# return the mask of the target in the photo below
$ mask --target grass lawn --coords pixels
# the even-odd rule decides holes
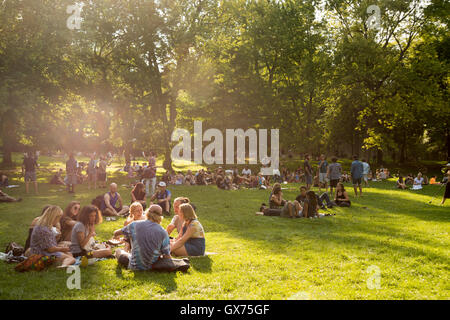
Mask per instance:
[[[13,266],[0,261],[0,299],[302,299],[450,299],[449,265],[450,200],[445,206],[438,206],[442,191],[432,204],[427,203],[438,190],[439,186],[427,186],[421,191],[402,191],[394,188],[394,181],[372,183],[361,199],[353,199],[353,192],[349,192],[352,202],[352,208],[334,208],[328,211],[337,215],[315,220],[254,216],[260,204],[268,201],[269,191],[261,190],[222,191],[213,186],[170,186],[173,196],[187,196],[196,204],[198,216],[206,231],[207,251],[218,254],[191,259],[191,269],[186,273],[165,273],[133,272],[119,268],[115,260],[100,261],[81,270],[81,290],[69,290],[66,285],[69,274],[53,267],[43,272],[16,273]],[[10,184],[20,184],[20,188],[6,189],[8,194],[25,198],[22,203],[0,204],[0,244],[3,249],[11,241],[25,243],[28,227],[45,204],[57,204],[63,208],[74,198],[87,205],[101,190],[89,191],[86,186],[77,186],[76,195],[69,195],[60,187],[47,184],[49,173],[38,173],[40,194],[24,196],[24,184],[12,175]],[[97,227],[97,240],[109,240],[113,231],[123,225],[123,219],[112,222],[105,222]],[[371,265],[380,269],[380,289],[368,289],[367,281],[374,275],[367,271]],[[121,185],[127,180],[113,164],[109,181],[114,181]],[[43,157],[39,161],[49,168],[63,166],[62,161]],[[295,199],[299,185],[291,184],[284,192],[285,199]],[[127,204],[130,200],[130,189],[120,186],[119,191]],[[162,223],[164,227],[171,221],[167,218]]]

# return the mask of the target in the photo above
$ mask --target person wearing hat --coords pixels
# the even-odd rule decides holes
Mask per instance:
[[[156,205],[152,205],[145,211],[146,220],[140,221],[135,221],[124,227],[114,232],[114,238],[117,239],[122,235],[126,236],[131,241],[131,248],[130,252],[120,249],[116,249],[115,254],[119,265],[132,270],[151,270],[154,263],[158,261],[161,256],[164,258],[171,258],[170,253],[170,240],[167,233],[160,224],[163,218],[162,210],[160,206]]]
[[[159,205],[162,208],[163,214],[170,214],[171,206],[171,193],[166,187],[166,183],[162,181],[158,183],[158,189],[156,193],[151,197],[150,201],[152,202],[156,202],[155,204]]]

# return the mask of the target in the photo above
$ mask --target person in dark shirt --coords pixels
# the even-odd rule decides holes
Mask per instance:
[[[325,202],[328,208],[332,208],[335,204],[330,200],[328,193],[326,193],[326,192],[319,196],[316,194],[318,204],[321,209],[325,209],[325,205],[324,202]],[[301,186],[300,189],[300,194],[296,197],[296,201],[302,206],[303,206],[305,201],[307,198],[307,190],[305,186]]]
[[[353,161],[351,165],[351,176],[355,194],[355,196],[358,196],[357,188],[359,188],[360,194],[361,197],[362,195],[362,181],[364,168],[362,162],[359,161],[357,155],[352,156],[354,161]]]
[[[38,190],[36,174],[36,170],[38,167],[37,161],[34,157],[31,152],[28,152],[23,161],[22,168],[22,174],[24,174],[24,178],[26,186],[26,192],[28,195],[29,191],[29,182],[33,182],[34,183],[35,193],[38,194]]]

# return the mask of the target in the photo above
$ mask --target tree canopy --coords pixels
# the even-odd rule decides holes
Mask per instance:
[[[450,1],[388,0],[369,1],[337,0],[316,1],[312,0],[103,0],[75,2],[71,0],[5,0],[0,3],[0,140],[5,164],[11,163],[11,152],[29,149],[102,152],[114,149],[127,155],[146,150],[154,150],[165,156],[165,166],[170,168],[171,133],[176,127],[192,129],[194,120],[203,120],[206,128],[279,128],[282,152],[309,153],[330,153],[345,156],[364,150],[369,157],[382,161],[383,157],[402,162],[412,159],[442,158],[450,156],[450,132],[449,81],[450,41],[448,25]],[[77,20],[77,10],[67,10],[72,5],[82,5]],[[374,5],[379,9],[379,16],[369,7]]]

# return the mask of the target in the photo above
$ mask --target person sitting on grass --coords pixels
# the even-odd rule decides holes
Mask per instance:
[[[172,230],[177,229],[178,237],[180,237],[182,229],[183,224],[183,220],[180,216],[180,212],[179,208],[181,204],[187,203],[191,203],[190,202],[189,198],[183,197],[178,197],[173,201],[174,213],[175,214],[170,223],[167,227],[166,230],[169,236],[174,231]]]
[[[147,219],[143,221],[135,221],[128,225],[114,232],[114,238],[118,239],[122,235],[130,239],[132,249],[128,252],[122,249],[116,249],[115,254],[119,265],[132,270],[151,270],[154,263],[162,256],[165,258],[170,258],[170,240],[166,231],[162,228],[160,224],[163,218],[162,210],[160,206],[156,205],[150,205],[146,214]]]
[[[324,209],[326,208],[324,204],[324,202],[326,203],[328,208],[332,208],[334,205],[331,201],[328,194],[326,192],[321,195],[320,196],[316,194],[317,200],[317,202],[320,208]],[[307,190],[305,186],[301,186],[300,189],[300,194],[296,197],[296,201],[301,204],[307,199]]]
[[[181,234],[181,237],[179,237],[175,240],[171,241],[170,249],[172,253],[177,256],[203,256],[205,253],[206,244],[205,240],[205,236],[203,227],[199,221],[192,206],[188,203],[180,204],[179,214],[180,218],[184,221]]]
[[[319,208],[316,194],[312,191],[308,191],[306,195],[306,199],[303,203],[303,207],[302,214],[304,218],[314,218],[319,217],[319,213],[318,212]]]
[[[419,172],[417,176],[414,180],[412,189],[410,190],[418,190],[422,189],[422,185],[424,181],[424,180],[421,173]]]
[[[144,215],[143,214],[144,210],[142,204],[139,202],[133,202],[130,206],[130,213],[124,223],[124,226],[126,226],[130,224],[135,221],[144,220],[146,219]]]
[[[441,183],[437,182],[437,177],[438,176],[434,175],[430,178],[429,183],[431,185],[438,185]]]
[[[193,175],[191,170],[188,170],[184,178],[184,184],[189,185],[193,185],[195,184],[195,180],[194,175]]]
[[[30,247],[31,237],[33,229],[36,225],[39,219],[44,213],[51,205],[48,205],[44,206],[41,212],[41,215],[33,219],[28,231],[28,236],[25,243],[24,249],[25,253],[29,247]],[[55,228],[58,230],[59,228],[58,224]]]
[[[404,180],[403,176],[400,175],[396,183],[398,189],[400,189],[405,190],[407,187],[404,181]]]
[[[408,174],[406,178],[405,179],[405,184],[408,185],[413,185],[414,181],[414,179],[412,175],[413,174]]]
[[[338,183],[336,191],[336,195],[334,200],[337,206],[342,207],[349,207],[351,206],[351,202],[346,191],[343,183]]]
[[[101,204],[101,211],[102,215],[107,216],[121,216],[126,214],[130,211],[128,206],[123,206],[123,202],[121,197],[117,190],[118,188],[116,183],[111,183],[110,187],[110,191],[104,195],[103,200]]]
[[[146,195],[145,186],[142,182],[138,182],[134,187],[131,192],[131,197],[132,203],[137,202],[139,202],[142,206],[144,211],[146,208]]]
[[[25,255],[30,256],[34,254],[50,256],[56,256],[56,262],[61,267],[66,267],[76,262],[73,256],[72,256],[68,247],[58,246],[56,237],[53,228],[57,226],[63,214],[63,212],[61,208],[57,206],[49,206],[37,221],[33,229],[30,241],[30,247]]]
[[[269,198],[269,208],[266,208],[264,203],[260,210],[265,216],[277,216],[289,218],[293,218],[297,217],[300,209],[297,205],[289,201],[283,200],[283,196],[280,183],[275,183],[273,186],[272,192]]]
[[[111,256],[112,254],[111,248],[108,247],[105,249],[94,250],[91,244],[94,242],[94,237],[96,236],[95,227],[98,224],[102,222],[102,217],[98,208],[92,205],[84,206],[78,216],[78,221],[75,225],[72,230],[70,250],[74,257],[85,256],[91,255],[95,258],[105,258]]]
[[[58,170],[53,176],[50,181],[50,184],[59,185],[65,185],[65,183],[62,177],[63,170],[61,169]]]
[[[163,210],[163,214],[167,215],[170,214],[171,204],[171,193],[166,187],[166,183],[161,181],[158,185],[158,189],[156,193],[151,197],[150,201],[152,202],[156,200],[156,204],[160,206]]]
[[[8,187],[9,184],[8,177],[6,174],[2,173],[0,173],[0,187]]]
[[[77,218],[80,208],[80,202],[78,201],[71,201],[67,207],[65,209],[62,217],[60,222],[61,226],[61,240],[64,241],[71,241],[72,231],[73,228],[77,222]]]

